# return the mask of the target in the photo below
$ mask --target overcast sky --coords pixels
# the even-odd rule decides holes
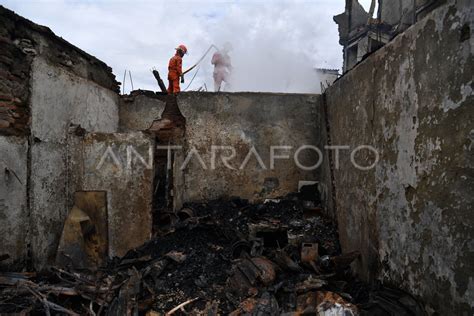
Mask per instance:
[[[0,4],[37,23],[49,27],[59,36],[100,59],[112,67],[118,81],[123,82],[124,69],[131,70],[134,88],[157,90],[157,85],[149,70],[155,66],[166,79],[168,59],[174,54],[174,48],[182,43],[188,47],[189,53],[184,59],[183,65],[185,69],[194,64],[212,44],[219,46],[229,41],[233,47],[231,54],[237,78],[244,79],[235,86],[236,90],[261,91],[308,92],[315,86],[309,72],[315,67],[342,68],[342,49],[338,42],[337,26],[331,17],[344,11],[344,0],[280,1],[251,1],[247,0],[233,1],[163,1],[87,0],[83,1],[59,0],[38,1],[28,0],[0,0]],[[211,90],[213,68],[210,63],[211,52],[202,63],[189,90],[197,89],[205,84]],[[186,88],[195,72],[191,72],[182,88]],[[130,81],[127,76],[125,87],[127,93],[130,89]],[[360,1],[366,5],[370,0]]]

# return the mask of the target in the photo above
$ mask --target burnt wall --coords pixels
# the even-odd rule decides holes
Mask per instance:
[[[52,65],[41,57],[36,57],[31,67],[30,89],[31,119],[31,134],[32,140],[30,145],[31,153],[30,157],[31,171],[29,191],[30,205],[30,229],[33,260],[37,268],[42,268],[54,260],[63,224],[71,207],[70,203],[73,197],[66,194],[68,188],[76,184],[68,181],[68,175],[75,171],[70,165],[69,151],[73,145],[71,141],[71,135],[82,134],[86,131],[91,132],[113,133],[117,132],[119,119],[118,110],[118,95],[114,92],[86,79],[82,78],[58,65]]]
[[[175,206],[179,207],[183,202],[218,198],[228,196],[238,196],[254,201],[281,196],[298,191],[298,181],[319,181],[319,167],[308,170],[299,167],[295,162],[295,155],[302,146],[320,146],[320,95],[256,93],[181,93],[177,99],[179,108],[186,121],[185,131],[182,149],[175,151],[174,170],[174,188]],[[313,148],[302,148],[297,155],[298,162],[305,167],[314,166],[318,161],[318,155]],[[271,159],[272,146],[274,150],[274,157],[287,155],[287,158],[275,158],[272,166]],[[221,158],[232,157],[224,162]]]
[[[426,302],[427,311],[445,315],[471,315],[474,307],[474,273],[473,214],[474,180],[474,133],[472,30],[472,4],[468,1],[448,1],[445,5],[438,8],[346,74],[327,90],[327,107],[330,136],[333,145],[347,145],[350,149],[341,151],[338,169],[333,165],[337,217],[341,244],[344,251],[361,250],[362,258],[356,263],[359,274],[369,280],[380,280],[384,283],[400,285]],[[358,170],[350,160],[350,153],[359,145],[369,145],[376,148],[381,157],[371,170]],[[359,165],[367,166],[374,162],[375,155],[367,150],[359,150],[353,157]]]
[[[70,157],[68,161],[69,177],[68,189],[71,201],[75,191],[105,191],[107,202],[108,252],[109,257],[124,256],[129,250],[140,246],[151,238],[152,228],[152,202],[154,167],[154,139],[149,135],[139,132],[131,132],[127,133],[89,133],[81,137],[71,136],[69,140],[68,153]],[[68,210],[72,207],[70,203]]]
[[[1,264],[19,267],[30,261],[39,269],[53,261],[64,221],[70,206],[71,196],[66,193],[72,185],[67,179],[71,172],[68,153],[68,135],[85,131],[111,133],[118,131],[118,83],[107,65],[57,36],[47,27],[39,26],[0,5],[0,137],[0,153],[7,155],[1,157],[2,177],[9,178],[0,185],[0,222],[5,225],[0,232],[0,253],[9,254],[11,258]]]
[[[175,98],[156,94],[150,91],[134,91],[131,95],[122,97],[120,103],[120,131],[138,131],[147,130],[157,136],[158,145],[165,147],[157,149],[166,158],[166,145],[176,146],[169,153],[172,179],[174,207],[179,209],[185,202],[205,200],[236,196],[253,201],[262,201],[268,198],[274,198],[298,191],[299,181],[320,181],[322,163],[318,166],[319,155],[316,150],[321,150],[321,161],[325,154],[321,142],[321,123],[320,95],[264,93],[229,93],[183,92]],[[325,187],[320,187],[323,199],[327,199],[328,192]],[[272,164],[272,146],[274,159]]]
[[[134,91],[136,95],[122,96],[120,100],[120,110],[119,115],[120,119],[119,124],[119,129],[122,131],[142,131],[150,128],[154,120],[160,119],[165,107],[165,103],[162,97],[156,95],[150,91]]]
[[[48,28],[34,23],[1,6],[0,7],[0,135],[27,135],[30,131],[30,100],[29,81],[32,62],[35,58],[40,57],[53,65],[61,66],[77,76],[93,82],[105,88],[119,93],[119,87],[111,70],[106,64],[69,43],[63,39],[58,37]]]

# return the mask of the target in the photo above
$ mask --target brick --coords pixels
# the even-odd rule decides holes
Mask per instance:
[[[8,78],[7,77],[9,74],[9,72],[5,71],[0,69],[0,77],[4,78]]]
[[[13,97],[11,101],[15,104],[19,105],[23,104],[23,102],[20,98],[16,97]]]
[[[28,110],[26,108],[22,107],[17,107],[13,105],[12,106],[10,106],[14,108],[10,108],[10,111],[22,114],[26,113]]]
[[[13,97],[14,96],[4,94],[0,94],[0,101],[11,101]]]
[[[4,44],[11,43],[13,42],[8,38],[3,36],[0,36],[0,43]]]
[[[18,82],[23,83],[24,79],[16,75],[9,73],[5,77],[9,80]]]
[[[9,109],[10,110],[16,110],[17,108],[18,107],[14,105],[10,102],[8,102],[0,101],[0,107]]]
[[[0,63],[2,63],[6,65],[12,65],[13,63],[13,59],[3,55],[0,55]]]
[[[10,122],[0,119],[0,128],[2,129],[10,127]]]
[[[12,126],[18,129],[20,129],[24,130],[27,126],[23,123],[20,123],[16,122],[12,124]]]
[[[0,119],[3,119],[1,120],[6,121],[10,123],[10,124],[14,124],[16,122],[15,118],[14,118],[10,115],[9,114],[7,115],[2,114],[2,118],[1,116]]]

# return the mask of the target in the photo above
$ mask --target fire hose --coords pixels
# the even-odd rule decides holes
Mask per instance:
[[[189,88],[196,76],[199,71],[200,67],[198,67],[190,82],[189,83],[183,91],[185,91]]]
[[[206,56],[212,48],[215,48],[217,50],[219,49],[213,44],[211,44],[211,45],[200,59],[191,67],[182,73],[182,77],[183,76],[187,73],[194,69]]]

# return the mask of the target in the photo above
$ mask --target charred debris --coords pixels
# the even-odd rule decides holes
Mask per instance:
[[[407,293],[380,285],[371,286],[358,280],[351,268],[351,263],[359,258],[359,252],[341,253],[336,227],[331,219],[325,217],[316,199],[310,201],[301,193],[259,204],[252,204],[245,200],[233,198],[187,204],[178,212],[161,212],[158,216],[154,239],[129,252],[123,258],[113,258],[97,269],[79,269],[69,265],[57,266],[41,272],[0,272],[0,313],[15,313],[23,315],[235,315],[418,315],[422,313],[419,304]]]

